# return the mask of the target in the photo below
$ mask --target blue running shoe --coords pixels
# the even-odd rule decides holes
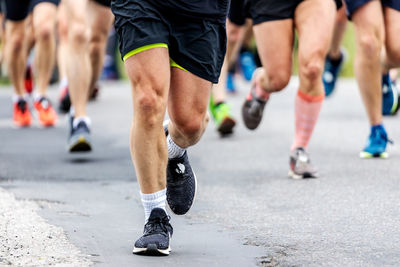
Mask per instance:
[[[240,53],[240,65],[244,78],[248,81],[250,81],[252,78],[253,73],[256,69],[257,68],[256,63],[254,57],[252,53],[248,51],[247,51]]]
[[[234,79],[234,73],[232,72],[228,72],[227,76],[226,87],[228,91],[229,92],[233,93],[237,91],[236,90]]]
[[[327,56],[325,60],[324,72],[322,77],[324,86],[325,92],[326,97],[329,97],[332,93],[334,91],[337,79],[342,67],[344,59],[344,53],[341,52],[341,58],[337,60],[333,60],[331,59]]]
[[[395,115],[399,109],[399,97],[397,88],[394,85],[391,80],[389,74],[384,74],[382,77],[382,114],[386,116],[389,115]]]
[[[387,143],[394,143],[390,140],[389,140],[386,132],[384,127],[382,125],[378,125],[376,126],[372,126],[371,129],[371,133],[369,137],[366,145],[363,151],[360,152],[360,158],[377,158],[375,157],[384,158],[388,158],[388,154],[386,150]]]

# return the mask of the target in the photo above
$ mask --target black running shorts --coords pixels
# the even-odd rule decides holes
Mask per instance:
[[[347,14],[350,19],[353,13],[359,8],[369,2],[374,0],[345,0],[346,4]],[[385,6],[400,11],[400,0],[381,0],[383,6]]]
[[[224,23],[211,22],[201,17],[197,20],[195,18],[181,17],[177,15],[172,15],[164,10],[155,5],[153,1],[136,1],[112,0],[111,9],[115,16],[115,28],[119,38],[121,55],[124,60],[135,54],[153,47],[168,47],[169,55],[173,63],[172,66],[176,66],[213,83],[217,83],[224,58],[226,50],[226,29]]]
[[[95,0],[93,1],[101,5],[106,7],[110,7],[111,3],[111,0]]]
[[[293,19],[294,17],[295,11],[297,7],[300,3],[305,0],[250,0],[250,13],[253,20],[254,25],[269,21],[288,19]],[[342,0],[333,0],[336,4],[339,9],[342,5]],[[328,1],[333,1],[331,0],[325,0]],[[354,1],[350,0],[348,1]]]
[[[60,1],[61,0],[5,0],[6,8],[5,12],[6,14],[6,19],[13,21],[19,21],[24,20],[37,4],[44,2],[52,3],[53,4],[58,5]]]
[[[247,18],[250,18],[250,12],[249,14],[250,5],[250,1],[246,0],[231,0],[230,5],[228,17],[230,22],[231,22],[236,25],[241,26],[245,24]]]

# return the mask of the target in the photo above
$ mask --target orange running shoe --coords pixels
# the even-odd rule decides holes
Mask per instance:
[[[35,100],[34,105],[35,109],[37,110],[39,122],[44,126],[47,127],[54,126],[57,120],[57,114],[51,104],[49,100],[45,97],[41,97],[39,100]]]
[[[32,118],[31,114],[29,110],[28,104],[25,100],[21,99],[19,100],[14,105],[14,109],[13,120],[15,124],[16,125],[20,127],[26,127],[30,126],[32,122]]]

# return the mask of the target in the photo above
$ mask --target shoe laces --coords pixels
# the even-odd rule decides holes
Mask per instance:
[[[388,138],[387,134],[383,131],[379,129],[376,129],[371,132],[370,139],[371,144],[378,144],[382,142],[383,140],[386,144],[387,143],[393,144],[394,142],[390,139]]]
[[[150,218],[149,219],[145,226],[146,234],[144,235],[149,235],[162,233],[171,232],[171,227],[169,223],[170,217],[171,216],[166,215],[162,217],[158,217]]]
[[[49,100],[45,97],[41,97],[38,101],[41,107],[45,110],[49,109],[51,105]]]

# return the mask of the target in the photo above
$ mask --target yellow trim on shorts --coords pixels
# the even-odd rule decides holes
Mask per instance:
[[[154,43],[156,44],[151,44],[143,46],[142,46],[131,51],[124,55],[123,60],[124,61],[125,61],[132,56],[144,51],[154,48],[160,48],[158,47],[167,48],[168,50],[168,45],[165,43]]]
[[[190,72],[181,66],[176,63],[171,57],[170,60],[170,65],[171,67],[175,67],[180,69],[182,70],[190,73]]]
[[[124,61],[125,61],[132,56],[144,51],[154,48],[160,48],[158,47],[167,48],[168,50],[168,45],[165,43],[154,43],[156,44],[151,44],[143,46],[142,46],[131,51],[124,55],[123,60]],[[182,70],[190,73],[190,72],[178,64],[171,58],[170,59],[170,66],[178,68]]]

